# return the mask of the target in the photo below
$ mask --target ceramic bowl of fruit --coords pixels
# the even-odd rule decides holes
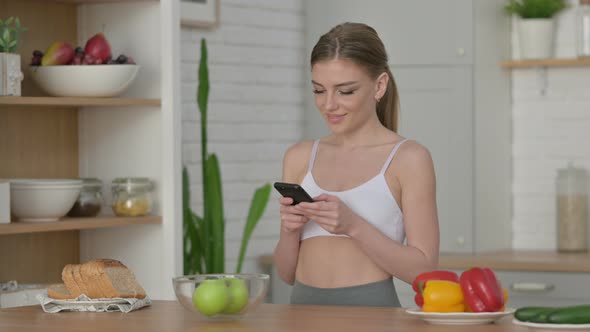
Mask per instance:
[[[261,303],[264,301],[269,285],[269,275],[265,274],[202,274],[178,277],[173,279],[174,290],[177,298],[184,308],[194,313],[199,317],[204,319],[223,320],[231,320],[238,319],[251,312]]]
[[[98,33],[87,41],[84,47],[73,48],[68,42],[57,41],[51,44],[45,51],[35,50],[32,56],[30,70],[30,75],[40,88],[50,95],[64,97],[114,97],[124,92],[136,78],[139,68],[131,56],[124,54],[113,56],[110,45],[103,33]]]

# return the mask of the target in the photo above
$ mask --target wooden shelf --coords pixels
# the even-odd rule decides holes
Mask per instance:
[[[562,59],[550,59],[528,60],[509,60],[501,62],[501,66],[504,68],[520,68],[543,67],[562,67],[585,66],[590,66],[590,58],[564,58]]]
[[[13,222],[9,224],[0,225],[0,235],[34,233],[58,231],[91,229],[116,227],[132,225],[153,224],[161,224],[163,219],[159,216],[147,216],[145,217],[105,217],[83,218],[67,218],[54,222],[41,222],[37,223],[27,222]]]
[[[68,3],[84,4],[87,3],[108,3],[127,2],[135,2],[142,1],[146,2],[150,1],[154,2],[160,0],[51,0],[55,2]]]
[[[126,107],[141,106],[149,106],[158,107],[162,104],[160,99],[147,99],[125,98],[94,98],[72,97],[30,97],[8,96],[2,96],[0,99],[0,105],[23,106],[55,106],[76,107],[91,106],[98,107],[105,106],[103,107],[122,106]]]

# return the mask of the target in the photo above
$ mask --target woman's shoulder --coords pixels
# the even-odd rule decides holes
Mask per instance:
[[[284,157],[285,161],[295,160],[299,160],[307,158],[308,159],[313,147],[314,140],[304,140],[296,143],[290,146],[286,151]]]
[[[313,147],[314,141],[312,140],[305,140],[296,143],[290,146],[286,151],[284,155],[283,162],[284,177],[290,179],[290,181],[295,181],[292,179],[296,179],[298,181],[302,179],[304,174],[306,173],[311,156],[311,152]]]
[[[418,142],[414,140],[409,139],[404,142],[400,146],[396,154],[396,164],[399,168],[404,169],[411,170],[415,170],[427,168],[431,168],[433,163],[431,154],[427,147]]]

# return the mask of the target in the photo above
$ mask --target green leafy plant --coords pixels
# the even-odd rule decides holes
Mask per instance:
[[[15,53],[20,43],[21,33],[27,30],[26,28],[21,26],[20,19],[17,17],[10,17],[4,21],[0,20],[0,53]]]
[[[182,174],[183,206],[183,240],[184,274],[219,273],[224,273],[225,257],[225,224],[223,204],[222,184],[218,158],[214,153],[209,154],[207,148],[207,109],[209,90],[209,80],[207,60],[207,48],[205,39],[201,39],[201,57],[199,66],[197,102],[201,117],[201,157],[203,188],[203,216],[198,216],[190,207],[189,173],[184,166]],[[240,274],[248,243],[252,233],[263,214],[270,196],[271,187],[268,183],[256,189],[252,199],[242,237],[236,272]]]
[[[509,0],[504,9],[509,15],[515,14],[525,19],[532,18],[550,18],[568,6],[564,0]]]

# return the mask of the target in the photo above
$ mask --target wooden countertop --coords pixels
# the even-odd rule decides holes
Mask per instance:
[[[487,252],[471,254],[441,254],[439,258],[439,268],[444,269],[465,269],[475,266],[483,266],[491,268],[495,270],[514,271],[549,272],[571,272],[586,273],[590,272],[590,253],[561,253],[554,251],[531,251],[507,250],[505,251]],[[273,259],[272,255],[260,256],[259,262],[262,267],[269,267],[272,263]]]
[[[499,251],[494,252],[471,254],[444,254],[439,257],[439,267],[446,269],[465,269],[475,266],[483,266],[491,268],[495,270],[516,271],[547,272],[574,272],[585,273],[590,272],[590,253],[561,253],[554,251]]]
[[[51,331],[69,332],[78,331],[112,331],[141,332],[156,331],[160,332],[191,331],[207,332],[214,331],[232,331],[237,330],[245,332],[278,331],[284,332],[295,331],[335,331],[344,332],[351,331],[358,332],[385,331],[389,332],[402,331],[429,331],[446,332],[457,331],[500,332],[498,331],[526,332],[531,330],[511,324],[511,317],[506,317],[498,323],[474,326],[436,326],[425,323],[417,317],[406,314],[404,309],[396,308],[318,306],[263,304],[254,312],[238,321],[203,321],[185,309],[177,301],[154,301],[152,306],[129,313],[114,313],[65,312],[53,314],[44,313],[40,306],[0,309],[0,331],[17,331],[21,332],[40,331],[46,332]]]

